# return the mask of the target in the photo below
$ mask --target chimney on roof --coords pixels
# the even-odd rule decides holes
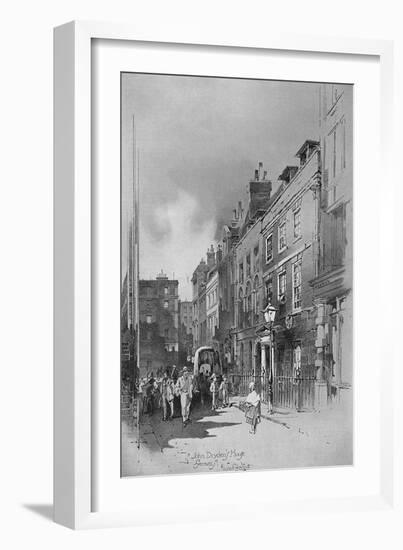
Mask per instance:
[[[258,167],[258,180],[261,181],[262,177],[263,166],[263,162],[259,162]]]
[[[271,182],[267,178],[267,170],[263,171],[263,163],[259,161],[257,170],[255,170],[255,180],[250,180],[248,188],[249,202],[248,206],[249,218],[252,219],[263,211],[267,209],[268,203],[270,199],[272,186]]]

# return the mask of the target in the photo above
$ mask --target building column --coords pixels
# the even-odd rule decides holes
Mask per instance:
[[[261,366],[262,372],[265,376],[266,374],[266,367],[267,369],[266,360],[266,351],[265,346],[262,342],[261,347]]]
[[[316,301],[316,307],[317,313],[315,322],[316,324],[316,341],[315,339],[316,354],[315,365],[316,369],[315,392],[315,409],[318,410],[325,408],[328,403],[328,385],[325,361],[325,349],[328,342],[327,333],[327,304],[323,301]]]
[[[320,228],[321,218],[320,214],[321,212],[320,208],[321,196],[321,177],[318,172],[313,179],[310,189],[312,191],[314,199],[314,214],[315,212],[314,227],[313,249],[315,272],[315,276],[318,276],[320,267],[319,263],[320,261]]]

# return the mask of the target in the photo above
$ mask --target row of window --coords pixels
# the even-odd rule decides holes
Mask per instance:
[[[218,322],[217,315],[212,315],[208,317],[208,328],[210,336],[213,336],[215,332],[218,325]]]
[[[252,292],[245,295],[240,294],[240,302],[243,312],[247,313],[250,312],[254,314],[258,315],[259,311],[259,301],[258,294],[257,290],[253,290]]]
[[[260,308],[258,291],[259,283],[258,277],[255,277],[253,287],[249,281],[247,284],[245,290],[245,295],[242,288],[239,289],[238,312],[238,322],[241,327],[250,326],[258,321]]]
[[[208,293],[207,298],[207,307],[209,308],[216,304],[218,299],[218,290],[217,288],[212,291]]]
[[[345,119],[344,117],[337,122],[337,123],[328,134],[324,146],[324,164],[327,175],[336,178],[336,176],[346,168],[346,128]]]
[[[280,253],[287,248],[287,221],[285,220],[279,224],[278,229],[278,253]],[[293,233],[294,241],[302,236],[301,217],[301,209],[299,208],[293,212]],[[266,264],[273,260],[273,232],[266,237],[265,246]]]
[[[146,308],[151,309],[152,307],[152,302],[150,301],[146,301],[144,305],[145,305]],[[163,305],[164,308],[167,309],[169,308],[169,300],[164,300]]]
[[[302,305],[302,261],[298,260],[292,264],[292,307],[295,312],[300,309]],[[285,303],[287,294],[287,276],[286,263],[277,274],[277,299],[280,304]],[[266,281],[265,285],[266,287],[266,297],[269,302],[273,299],[273,276],[270,276]]]
[[[177,346],[174,344],[166,344],[165,346],[165,350],[168,352],[174,352],[178,351]]]
[[[152,334],[153,334],[151,330],[147,330],[146,335],[146,339],[149,341],[153,340],[152,339]],[[165,329],[164,330],[164,337],[167,341],[168,340],[170,336],[168,327]],[[170,344],[165,346],[171,348],[166,350],[168,351],[176,351],[175,346],[175,344],[172,345]]]
[[[150,286],[146,286],[145,289],[145,293],[146,297],[150,297],[155,295],[156,294],[157,294],[156,290],[158,290]],[[163,294],[167,296],[168,295],[170,294],[169,289],[169,287],[164,287],[163,292]],[[175,294],[175,291],[172,293]]]
[[[245,262],[239,262],[239,282],[242,284],[247,278],[251,276],[252,270],[257,271],[259,268],[259,246],[257,243],[253,251],[253,263],[252,261],[252,257],[251,253],[247,254],[246,259],[245,257]]]

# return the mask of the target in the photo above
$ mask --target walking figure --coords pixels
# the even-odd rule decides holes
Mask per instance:
[[[165,371],[161,382],[160,389],[162,401],[163,417],[163,421],[172,420],[174,413],[174,384],[172,378]],[[169,415],[167,414],[169,409]]]
[[[224,376],[222,381],[220,385],[220,389],[222,402],[222,406],[224,407],[228,407],[229,403],[229,387],[227,378]]]
[[[255,385],[252,381],[249,386],[249,393],[246,399],[245,404],[246,408],[245,413],[245,418],[247,423],[250,424],[250,428],[249,433],[256,434],[256,429],[257,423],[261,421],[261,401],[260,396],[255,390]]]
[[[217,406],[217,396],[219,387],[218,386],[217,379],[215,374],[213,374],[211,381],[210,388],[210,392],[212,396],[212,410],[216,410]]]
[[[190,406],[193,394],[193,381],[192,377],[189,373],[187,367],[185,366],[182,372],[182,376],[179,377],[177,381],[176,388],[180,396],[181,407],[181,411],[183,422],[184,428],[190,421],[189,416],[190,410]]]

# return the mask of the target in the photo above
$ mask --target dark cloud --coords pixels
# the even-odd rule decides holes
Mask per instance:
[[[170,228],[163,226],[158,218],[158,206],[177,201],[183,190],[195,198],[197,205],[192,214],[191,228],[199,231],[206,220],[213,220],[217,226],[216,237],[221,236],[221,223],[229,221],[233,209],[245,195],[247,183],[259,161],[263,161],[271,179],[275,181],[285,165],[295,162],[294,154],[305,139],[317,137],[317,85],[305,83],[131,74],[125,74],[122,81],[122,101],[123,185],[128,185],[131,179],[132,115],[135,114],[138,146],[140,150],[141,211],[144,228],[152,242],[162,244],[170,241]]]

